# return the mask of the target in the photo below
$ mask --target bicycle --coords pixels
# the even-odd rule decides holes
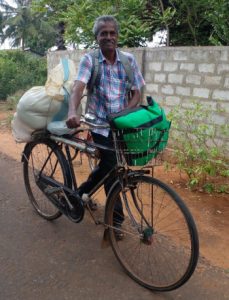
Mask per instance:
[[[90,170],[93,171],[98,164],[99,162],[99,155],[98,151],[93,154],[92,153],[88,154],[87,152],[80,150],[78,154],[78,157],[79,165],[82,165],[83,163],[83,156],[86,155],[86,159],[87,159]],[[88,142],[92,142],[92,136],[90,131],[87,131],[85,136],[84,132],[86,132],[83,130],[80,132],[84,134],[82,136],[81,134],[81,139],[85,139]],[[83,94],[81,98],[81,100],[87,97],[87,94]],[[86,107],[84,107],[84,111],[87,111],[87,102],[84,104]]]
[[[106,179],[115,174],[116,180],[108,193],[104,210],[104,219],[97,218],[88,205],[78,194],[76,176],[73,166],[74,152],[83,151],[89,155],[95,155],[96,151],[103,146],[94,143],[81,138],[75,134],[60,136],[49,132],[35,133],[34,140],[26,145],[22,156],[24,180],[27,193],[32,204],[38,214],[48,220],[54,220],[64,214],[72,221],[77,223],[83,220],[86,207],[96,224],[104,226],[104,240],[110,243],[117,259],[128,275],[139,284],[153,291],[170,291],[180,287],[189,280],[195,269],[198,261],[199,249],[198,233],[192,215],[178,194],[166,184],[150,175],[153,170],[159,155],[154,158],[150,165],[142,168],[133,168],[127,165],[128,155],[132,154],[130,150],[125,150],[118,139],[119,133],[113,130],[114,147],[107,150],[116,151],[117,157],[117,164],[88,195],[91,198],[98,192]],[[116,209],[118,201],[121,201],[123,209],[123,219],[120,226],[115,225],[115,217],[118,213]],[[105,128],[84,120],[91,131],[94,127]],[[115,237],[118,229],[125,236],[120,240]],[[76,133],[86,128],[79,128]]]
[[[88,162],[89,167],[92,172],[98,164],[99,160],[99,153],[96,152],[94,155],[92,154],[85,153],[84,151],[78,151],[80,152],[75,154],[77,155],[78,153],[78,159],[79,165],[82,165],[83,163],[83,156],[86,155],[86,159]],[[84,138],[84,136],[80,138],[86,139],[84,140],[91,142],[92,142],[92,137],[90,132],[89,130]]]

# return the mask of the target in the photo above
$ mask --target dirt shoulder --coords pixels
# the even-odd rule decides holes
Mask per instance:
[[[212,195],[198,192],[191,192],[185,185],[185,180],[181,178],[179,173],[176,168],[166,172],[163,167],[156,167],[155,176],[171,185],[182,197],[190,209],[196,222],[198,229],[200,241],[200,253],[203,258],[207,260],[213,265],[222,268],[229,273],[229,195],[221,194],[216,194]],[[14,159],[20,161],[24,144],[15,143],[9,127],[9,113],[2,110],[0,104],[0,151]],[[85,176],[85,172],[78,172],[79,176]]]

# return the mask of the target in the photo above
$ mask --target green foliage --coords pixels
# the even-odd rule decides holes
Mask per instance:
[[[219,193],[229,193],[229,185],[227,184],[222,184],[216,187],[215,187],[214,191],[215,190]]]
[[[25,47],[29,47],[38,53],[44,54],[47,49],[54,45],[55,41],[55,29],[53,25],[47,20],[47,16],[40,12],[36,12],[31,9],[31,1],[27,0],[18,0],[14,1],[17,6],[11,6],[8,2],[4,0],[0,0],[0,8],[2,8],[2,21],[0,17],[0,33],[3,29],[1,37],[3,43],[7,38],[11,38],[11,46],[16,47],[21,47],[24,51]]]
[[[143,20],[144,10],[146,2],[145,0],[135,0],[105,1],[101,0],[96,2],[91,0],[79,0],[73,4],[65,11],[61,13],[61,19],[66,25],[66,39],[77,44],[83,44],[86,48],[95,46],[92,31],[93,25],[96,18],[101,15],[110,14],[116,17],[120,26],[120,33],[119,40],[120,46],[135,47],[145,45],[145,41],[151,36],[151,30],[148,23]]]
[[[19,90],[25,90],[33,86],[40,85],[44,85],[47,77],[47,71],[46,58],[37,57],[29,53],[26,53],[19,50],[12,50],[10,51],[0,51],[0,83],[1,81],[0,90],[0,100],[6,100],[7,96],[13,94]]]
[[[213,27],[213,31],[211,32],[210,41],[212,44],[217,45],[229,45],[229,13],[228,15],[229,8],[229,1],[227,0],[209,0],[209,4],[211,8],[210,10],[206,12],[206,19],[211,23]]]
[[[170,27],[170,45],[206,45],[210,44],[209,38],[211,34],[212,30],[212,24],[207,20],[206,15],[206,11],[209,11],[210,7],[209,6],[208,0],[170,0],[169,2],[176,11],[174,15],[173,21]]]
[[[12,61],[5,59],[0,56],[0,80],[1,84],[0,89],[0,100],[2,100],[6,99],[7,95],[12,93],[15,91],[14,76],[16,72],[16,66]]]
[[[169,26],[170,34],[170,44],[173,45],[229,45],[229,16],[228,14],[229,4],[228,0],[169,0],[167,3],[168,7],[172,7],[175,11],[175,12]]]
[[[36,53],[40,54],[41,55],[45,55],[48,49],[54,46],[56,41],[56,31],[55,26],[51,24],[47,21],[45,17],[40,17],[38,14],[35,20],[34,18],[34,23],[36,19],[36,32],[32,35],[28,35],[25,40],[26,46]]]
[[[16,110],[16,107],[20,99],[24,93],[26,91],[22,90],[18,90],[20,91],[17,91],[13,94],[7,97],[6,102],[6,108],[8,111],[12,111]]]
[[[132,47],[145,45],[147,41],[151,41],[154,33],[160,30],[168,30],[169,45],[179,46],[184,45],[228,45],[229,41],[229,13],[228,15],[229,4],[228,0],[170,0],[166,1],[160,0],[82,0],[75,1],[69,0],[33,0],[33,7],[36,12],[45,14],[52,23],[63,21],[66,26],[65,36],[67,40],[77,44],[85,45],[85,47],[94,47],[94,38],[91,32],[95,18],[104,14],[112,14],[118,19],[121,28],[120,39],[120,46],[125,46]]]
[[[186,172],[189,179],[188,183],[191,188],[199,187],[208,192],[216,191],[223,192],[229,191],[229,185],[223,184],[221,187],[214,183],[216,178],[223,180],[226,177],[228,182],[229,172],[229,162],[226,150],[220,142],[216,139],[215,135],[217,128],[214,122],[211,108],[205,106],[197,102],[191,102],[191,109],[184,109],[180,106],[175,107],[170,113],[169,117],[172,121],[171,139],[174,150],[174,157],[180,169]],[[221,126],[225,130],[221,131],[228,134],[229,125],[227,124]]]
[[[0,41],[1,43],[3,33],[3,29],[4,17],[2,11],[0,11]]]

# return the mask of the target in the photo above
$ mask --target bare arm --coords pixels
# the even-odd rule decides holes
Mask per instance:
[[[140,91],[138,90],[132,90],[131,93],[131,99],[130,99],[127,107],[130,108],[136,107],[140,101],[141,97]]]
[[[79,126],[80,126],[80,116],[76,115],[76,112],[80,104],[84,89],[86,85],[83,82],[79,81],[75,81],[72,92],[70,98],[69,105],[68,118],[66,122],[66,123],[69,128],[75,128]]]

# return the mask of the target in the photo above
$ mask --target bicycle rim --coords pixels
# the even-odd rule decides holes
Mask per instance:
[[[23,170],[24,172],[24,181],[27,193],[30,201],[38,214],[48,220],[52,220],[59,217],[63,214],[53,205],[44,192],[44,189],[48,187],[42,184],[39,180],[39,176],[41,173],[61,183],[70,186],[66,160],[62,152],[56,145],[50,141],[40,141],[28,144],[26,149],[24,153],[25,154]],[[56,193],[48,197],[60,197],[60,193]]]
[[[129,179],[128,186],[125,187],[126,192],[122,194],[120,185],[117,185],[110,197],[107,207],[106,222],[109,228],[110,241],[115,254],[117,258],[130,277],[145,287],[157,291],[169,291],[177,288],[184,284],[191,276],[195,269],[198,259],[199,247],[197,231],[192,217],[189,211],[179,196],[169,187],[160,181],[146,176],[137,176]],[[122,233],[124,237],[121,241],[117,237],[117,231],[115,228],[117,223],[117,215],[121,213],[116,211],[120,204],[119,199],[121,199],[124,216],[124,221],[120,221],[121,228],[118,231]]]

